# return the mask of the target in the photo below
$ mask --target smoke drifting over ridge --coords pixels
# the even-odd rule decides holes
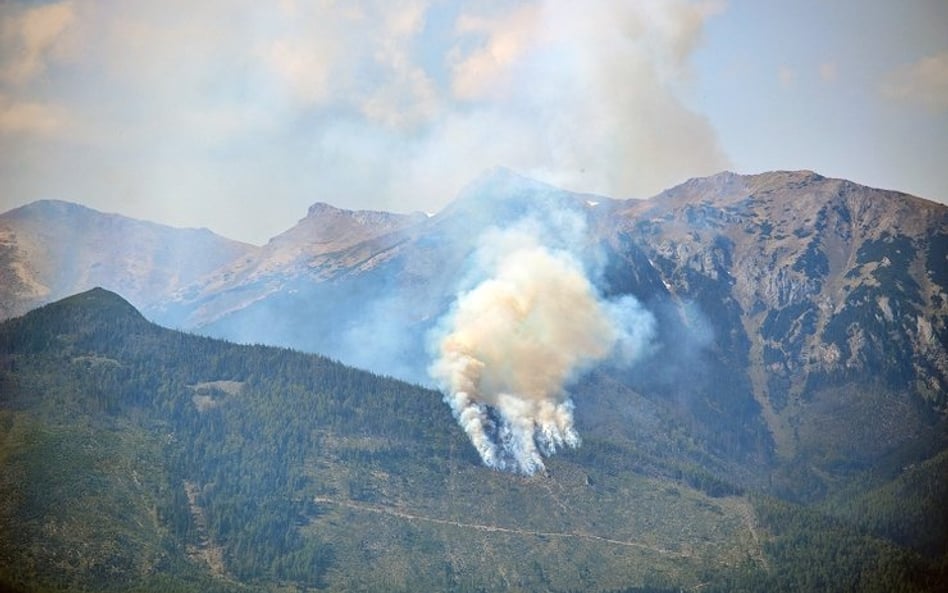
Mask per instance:
[[[562,447],[577,447],[581,440],[574,425],[573,404],[566,389],[572,379],[595,363],[611,356],[628,363],[646,348],[653,334],[654,318],[629,296],[615,303],[602,300],[579,259],[568,251],[543,245],[535,225],[521,225],[505,230],[493,230],[485,233],[475,258],[483,279],[472,288],[460,293],[452,310],[443,319],[434,347],[435,360],[428,372],[445,392],[445,401],[488,467],[527,474],[544,469],[543,459]]]
[[[538,0],[499,2],[351,0],[344,2],[209,0],[199,3],[126,0],[115,5],[91,0],[12,1],[0,3],[0,153],[0,211],[43,196],[82,201],[95,208],[178,226],[205,226],[232,238],[262,244],[294,222],[311,201],[346,198],[346,208],[437,212],[459,189],[486,168],[501,163],[566,188],[618,196],[649,196],[687,177],[719,171],[729,164],[707,119],[689,107],[676,89],[688,84],[690,65],[708,21],[724,7],[718,0],[668,0],[641,2]],[[628,167],[647,158],[649,167]]]

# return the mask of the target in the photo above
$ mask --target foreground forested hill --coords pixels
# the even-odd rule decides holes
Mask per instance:
[[[768,490],[714,470],[713,458],[666,435],[684,429],[657,424],[662,434],[642,434],[640,442],[589,429],[583,447],[551,459],[547,474],[523,477],[486,470],[452,419],[438,393],[346,367],[325,358],[261,346],[241,346],[167,330],[150,323],[119,296],[97,288],[0,324],[0,589],[19,591],[492,591],[663,591],[667,590],[870,591],[943,590],[947,574],[944,454],[887,476],[866,475],[817,506],[803,507],[768,496]],[[649,441],[680,444],[661,452],[643,446]]]

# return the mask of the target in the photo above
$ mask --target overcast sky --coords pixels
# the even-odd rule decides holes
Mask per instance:
[[[371,0],[362,1],[142,0],[36,2],[0,1],[0,212],[45,197],[178,226],[205,226],[223,235],[259,244],[293,225],[316,200],[348,208],[436,212],[483,171],[499,164],[566,188],[622,197],[647,197],[687,179],[728,169],[743,173],[802,168],[948,203],[948,3],[943,0],[728,1],[642,0],[541,1]]]

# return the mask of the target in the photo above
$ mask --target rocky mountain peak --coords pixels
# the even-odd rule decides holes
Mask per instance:
[[[781,455],[792,451],[796,441],[793,427],[814,411],[809,402],[831,396],[858,375],[870,376],[873,389],[911,390],[921,402],[945,411],[945,390],[948,385],[946,293],[944,270],[948,255],[948,207],[898,192],[867,187],[850,181],[825,177],[811,171],[777,171],[754,175],[723,174],[690,180],[649,200],[626,204],[619,224],[659,272],[662,284],[679,298],[696,302],[712,314],[719,336],[741,334],[739,341],[722,344],[722,352],[742,352],[754,395],[764,411]],[[876,405],[887,414],[900,413],[892,398],[870,402],[868,395],[851,413],[862,414]]]
[[[342,209],[324,202],[317,202],[310,206],[307,212],[307,216],[299,221],[298,226],[310,221],[328,227],[345,221],[369,228],[368,233],[374,235],[415,223],[427,218],[423,213],[417,212],[405,214],[371,210],[354,210]]]
[[[174,296],[177,301],[199,303],[198,312],[204,319],[211,319],[277,292],[298,279],[319,274],[324,260],[380,238],[397,234],[426,220],[428,216],[419,212],[405,214],[368,210],[352,210],[342,209],[325,202],[316,202],[308,208],[307,215],[286,231],[274,237],[264,246],[184,288]],[[242,295],[235,305],[233,299],[227,297],[234,290]]]
[[[515,200],[523,198],[542,199],[546,197],[558,196],[569,193],[557,187],[522,175],[510,169],[503,167],[496,167],[487,171],[465,187],[460,193],[454,203],[480,202],[486,205],[491,202],[498,202]]]
[[[316,202],[309,207],[307,213],[307,217],[317,217],[336,214],[344,211],[326,202]]]
[[[74,213],[91,210],[85,206],[65,201],[54,199],[41,199],[11,210],[5,216],[14,217],[25,215],[42,214],[70,213]]]
[[[526,217],[544,218],[556,212],[585,210],[598,203],[612,200],[603,197],[573,193],[542,182],[531,179],[503,167],[497,167],[487,172],[463,189],[457,198],[440,211],[434,218],[435,225],[451,228],[449,232],[470,234],[488,226],[509,224]]]
[[[302,253],[311,255],[339,250],[372,238],[402,229],[427,218],[423,213],[401,214],[381,211],[341,209],[325,202],[317,202],[310,206],[305,217],[300,220],[295,226],[272,238],[263,252],[278,250],[291,245]]]

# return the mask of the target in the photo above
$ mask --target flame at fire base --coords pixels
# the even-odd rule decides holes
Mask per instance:
[[[545,468],[542,458],[564,446],[575,447],[581,442],[573,424],[573,404],[564,388],[572,377],[590,364],[608,355],[619,337],[606,307],[598,298],[580,263],[567,252],[546,249],[528,234],[508,230],[493,237],[487,260],[488,278],[461,295],[444,321],[430,374],[446,393],[445,400],[485,463],[493,468],[529,474]]]

